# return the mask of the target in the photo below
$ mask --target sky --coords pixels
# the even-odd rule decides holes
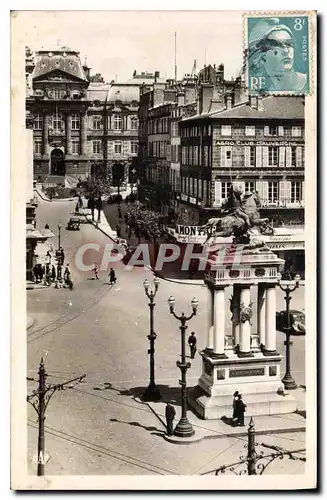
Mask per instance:
[[[225,64],[225,77],[237,76],[242,66],[242,16],[240,11],[225,12],[219,11],[76,11],[18,11],[18,17],[24,27],[24,41],[34,50],[44,48],[49,50],[59,43],[79,51],[83,63],[87,56],[87,63],[92,69],[91,74],[101,73],[107,83],[112,80],[125,81],[131,78],[134,68],[139,73],[143,71],[153,72],[157,70],[163,78],[174,78],[175,31],[176,33],[178,79],[192,70],[195,59],[199,71],[205,64]]]

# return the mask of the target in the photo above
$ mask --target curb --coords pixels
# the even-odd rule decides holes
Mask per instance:
[[[34,192],[36,192],[40,198],[44,201],[51,203],[56,202],[61,202],[74,201],[77,196],[76,197],[68,198],[52,199],[51,201],[47,196],[46,198],[43,192],[41,195],[41,193],[38,189],[34,188]]]

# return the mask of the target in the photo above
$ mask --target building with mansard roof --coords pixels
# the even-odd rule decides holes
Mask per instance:
[[[78,181],[91,175],[107,176],[109,181],[115,165],[123,166],[125,174],[124,183],[128,183],[128,173],[138,154],[138,110],[140,85],[154,79],[154,74],[141,73],[125,83],[114,82],[106,83],[98,72],[91,76],[91,68],[81,62],[79,52],[66,47],[57,47],[47,50],[42,49],[34,53],[30,50],[26,53],[26,82],[29,89],[26,105],[27,112],[34,115],[33,148],[34,178],[49,184],[61,183],[73,187]]]

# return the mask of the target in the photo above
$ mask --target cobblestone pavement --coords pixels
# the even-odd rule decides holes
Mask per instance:
[[[27,334],[28,341],[27,358],[28,377],[36,379],[28,381],[28,394],[36,387],[37,373],[40,357],[44,356],[49,383],[58,383],[86,373],[85,380],[73,388],[55,393],[47,407],[46,418],[46,450],[51,457],[45,472],[52,475],[93,474],[198,474],[234,460],[244,448],[244,438],[223,438],[205,441],[186,446],[177,446],[163,440],[164,426],[148,405],[139,402],[138,398],[148,384],[149,368],[147,335],[149,327],[148,307],[142,284],[145,277],[152,279],[151,272],[142,268],[124,271],[122,263],[116,263],[115,267],[119,282],[113,286],[107,285],[107,271],[100,271],[100,281],[92,280],[92,272],[83,272],[73,267],[74,290],[48,288],[27,291],[27,309],[34,322]],[[205,346],[205,287],[177,284],[161,280],[155,306],[155,330],[158,335],[156,343],[156,382],[169,389],[179,405],[179,371],[176,366],[180,351],[180,340],[177,322],[169,315],[167,301],[169,295],[175,294],[177,311],[190,311],[190,301],[195,293],[199,300],[199,313],[190,323],[188,329],[196,331],[200,350]],[[110,240],[90,224],[81,224],[81,231],[71,232],[62,229],[62,242],[67,260],[72,264],[77,250],[83,243],[96,242],[102,247]],[[73,208],[73,202],[40,202],[37,211],[38,228],[48,224],[55,232],[58,222],[64,224]],[[37,427],[35,411],[28,404],[28,467],[31,474],[36,472]],[[304,337],[295,338],[292,350],[293,376],[299,384],[305,384],[304,369]],[[288,435],[268,436],[272,441],[286,447],[299,446],[295,441],[304,441],[303,433]],[[201,372],[201,361],[198,355],[188,373],[188,385],[195,385]],[[303,308],[303,289],[294,292],[292,307]],[[98,256],[90,250],[85,259],[88,263],[95,262]],[[282,334],[278,334],[278,349],[284,350]],[[277,300],[278,309],[283,306],[283,295],[278,293]],[[294,465],[290,461],[285,470],[292,474]],[[302,473],[297,463],[293,473]],[[226,319],[231,315],[226,308]]]

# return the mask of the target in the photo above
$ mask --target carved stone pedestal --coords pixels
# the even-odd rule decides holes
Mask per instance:
[[[296,402],[292,395],[280,395],[280,391],[283,387],[280,376],[280,363],[282,356],[278,355],[268,357],[258,353],[251,358],[239,358],[235,353],[222,360],[214,359],[204,352],[200,352],[203,362],[202,374],[198,381],[198,385],[189,394],[189,405],[194,411],[198,417],[205,419],[216,419],[224,416],[231,417],[233,395],[236,390],[243,395],[243,402],[247,405],[246,416],[282,414],[296,411]]]

